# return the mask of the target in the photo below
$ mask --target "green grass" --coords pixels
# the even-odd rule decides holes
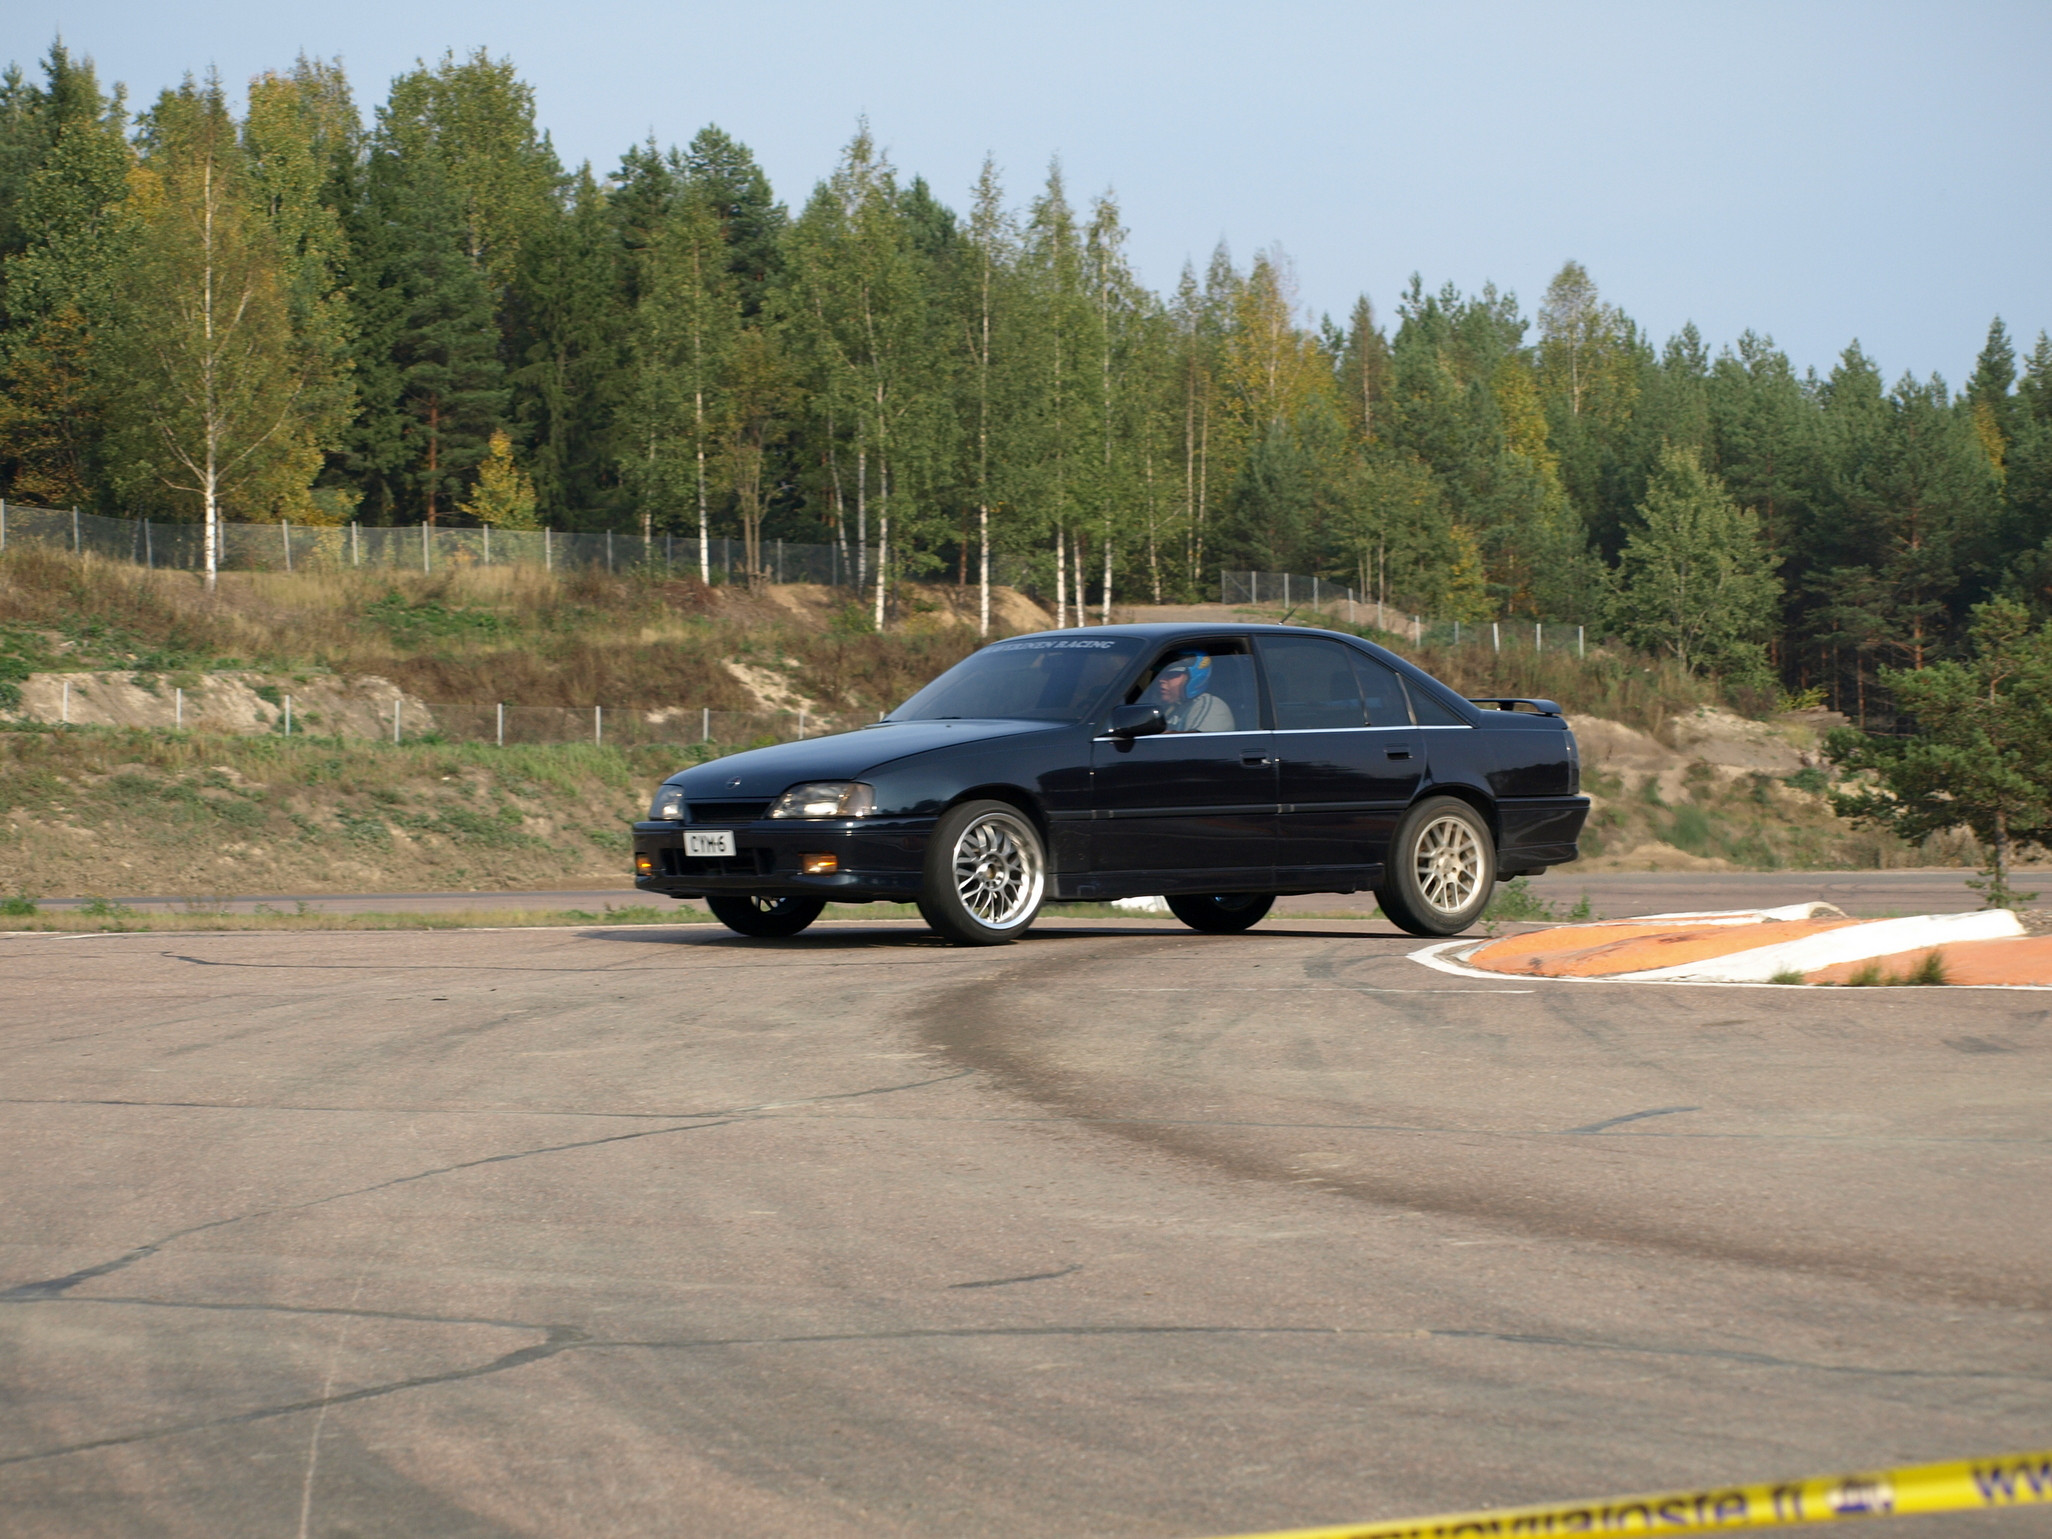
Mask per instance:
[[[1934,949],[1926,954],[1914,967],[1898,975],[1886,972],[1878,960],[1863,964],[1850,975],[1842,987],[1937,987],[1950,985],[1951,980],[1942,949]]]
[[[1528,878],[1517,877],[1499,884],[1483,917],[1485,921],[1506,922],[1544,922],[1573,923],[1591,918],[1591,903],[1586,891],[1572,908],[1563,914],[1557,904],[1532,892]]]

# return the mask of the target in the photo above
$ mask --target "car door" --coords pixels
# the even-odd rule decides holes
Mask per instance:
[[[1257,643],[1273,706],[1280,809],[1277,860],[1279,889],[1354,890],[1376,881],[1396,822],[1417,791],[1424,759],[1405,695],[1393,671],[1373,657],[1335,640],[1312,636],[1263,636]]]
[[[1158,680],[1177,656],[1199,653],[1208,660],[1207,692],[1214,703],[1202,711],[1173,713],[1194,726],[1122,741],[1100,736],[1092,743],[1092,881],[1107,893],[1200,893],[1273,890],[1277,807],[1276,771],[1253,658],[1244,639],[1170,646],[1154,659],[1125,699],[1147,704]]]

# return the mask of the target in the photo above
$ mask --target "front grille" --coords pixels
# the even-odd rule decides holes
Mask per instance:
[[[767,800],[710,800],[706,801],[693,801],[688,804],[691,821],[695,823],[718,824],[754,821],[764,816],[770,804]]]
[[[672,847],[658,851],[660,874],[667,877],[718,876],[768,876],[774,873],[774,850],[763,848],[739,850],[735,857],[690,857],[683,850]]]

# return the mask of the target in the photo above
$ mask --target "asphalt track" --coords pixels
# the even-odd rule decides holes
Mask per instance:
[[[1965,885],[1972,872],[1958,868],[1926,868],[1877,871],[1812,871],[1679,873],[1589,872],[1569,865],[1548,872],[1531,882],[1531,893],[1566,915],[1585,896],[1595,916],[1615,918],[1663,911],[1776,906],[1809,901],[1828,901],[1861,918],[1981,908],[1981,896]],[[601,915],[606,906],[668,902],[636,892],[624,874],[615,884],[528,891],[250,895],[198,898],[183,896],[129,896],[116,900],[143,909],[179,910],[194,905],[243,913],[269,909],[290,912],[298,905],[333,914],[369,912],[446,913],[481,910],[586,911]],[[1277,907],[1283,913],[1373,912],[1372,894],[1323,894],[1282,898]],[[45,908],[77,908],[95,900],[81,897],[43,900]],[[2027,888],[2038,884],[2028,868],[2016,880]],[[2043,884],[2052,889],[2052,871]]]
[[[2040,993],[1565,985],[1457,979],[1406,959],[1419,943],[1367,924],[1278,922],[1233,939],[1141,922],[1051,925],[1015,948],[948,950],[913,925],[827,925],[787,943],[745,942],[713,927],[445,932],[142,933],[0,937],[0,1530],[10,1535],[1195,1535],[1929,1460],[2043,1444],[2052,1421],[2052,1270],[2045,1215],[2052,1018]],[[2042,1511],[1896,1521],[1887,1534],[2044,1535]]]

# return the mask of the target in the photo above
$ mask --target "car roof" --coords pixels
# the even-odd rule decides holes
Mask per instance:
[[[1026,633],[1005,639],[1014,640],[1045,636],[1127,636],[1147,640],[1171,640],[1181,637],[1201,637],[1256,634],[1323,635],[1360,643],[1366,639],[1344,632],[1310,626],[1237,621],[1215,622],[1153,622],[1076,627]]]

